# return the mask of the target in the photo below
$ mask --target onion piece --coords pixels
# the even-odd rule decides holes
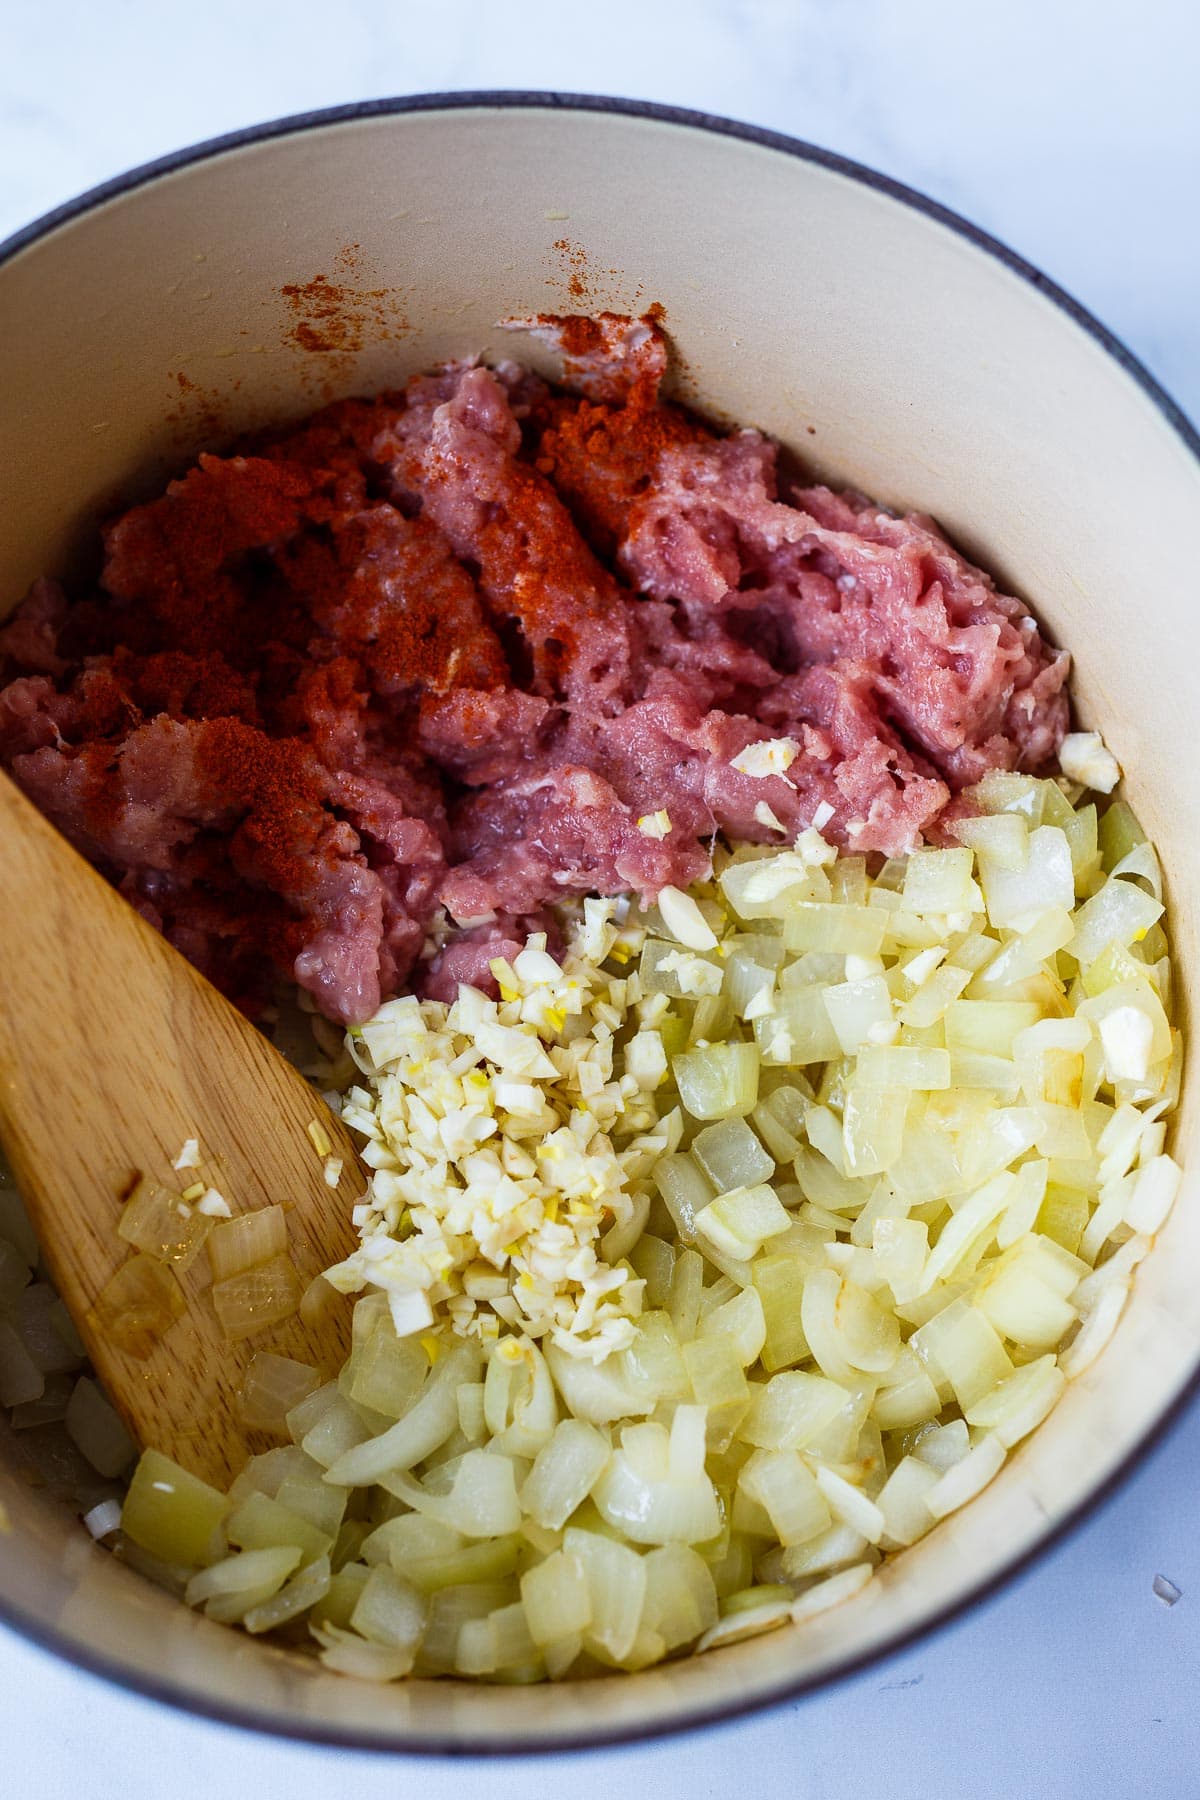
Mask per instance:
[[[864,1562],[843,1571],[807,1590],[792,1603],[790,1614],[793,1623],[800,1623],[852,1598],[867,1586],[874,1572],[873,1564]]]
[[[936,1519],[940,1519],[975,1497],[998,1473],[1006,1458],[1005,1446],[994,1436],[987,1436],[972,1448],[967,1455],[944,1475],[925,1497],[925,1504]]]
[[[112,1478],[121,1475],[137,1457],[137,1446],[113,1408],[94,1382],[83,1376],[75,1384],[65,1411],[64,1424],[68,1435],[99,1474]]]
[[[276,1629],[314,1607],[329,1593],[332,1578],[329,1557],[325,1554],[304,1567],[270,1598],[246,1611],[241,1622],[244,1628],[254,1636]]]
[[[698,1653],[728,1646],[779,1628],[792,1621],[791,1601],[773,1600],[749,1609],[737,1611],[722,1618],[700,1637],[695,1647]]]
[[[28,1404],[39,1399],[44,1391],[46,1378],[43,1372],[32,1359],[14,1328],[0,1316],[0,1404],[11,1407]]]
[[[123,1505],[121,1527],[126,1536],[165,1564],[194,1568],[205,1562],[228,1507],[227,1497],[155,1450],[146,1450],[140,1458]]]
[[[189,1606],[205,1606],[209,1613],[227,1623],[241,1618],[245,1612],[260,1605],[278,1591],[300,1560],[300,1551],[290,1545],[236,1553],[221,1560],[198,1572],[188,1582],[185,1598]]]
[[[519,1497],[522,1510],[539,1524],[550,1529],[560,1529],[588,1496],[609,1460],[611,1448],[608,1438],[594,1426],[580,1419],[564,1419],[557,1424],[550,1439],[538,1452],[521,1488]]]
[[[360,1680],[391,1681],[408,1674],[413,1667],[414,1655],[406,1649],[367,1641],[333,1623],[313,1626],[313,1634],[320,1646],[320,1661],[327,1668]]]
[[[211,1292],[212,1302],[226,1339],[235,1342],[256,1334],[295,1315],[298,1310],[301,1290],[296,1270],[288,1257],[280,1255],[248,1268],[224,1280],[214,1282]]]
[[[121,1266],[94,1301],[89,1316],[92,1331],[139,1360],[145,1360],[161,1338],[185,1309],[184,1297],[175,1277],[165,1265],[143,1253],[134,1256]]]
[[[619,1663],[632,1650],[640,1625],[647,1592],[646,1561],[628,1547],[591,1531],[570,1526],[564,1535],[563,1550],[580,1562],[586,1573],[593,1616],[583,1641]]]
[[[258,1351],[252,1357],[247,1367],[238,1396],[239,1418],[248,1429],[272,1432],[278,1435],[286,1434],[288,1413],[302,1400],[315,1390],[321,1381],[317,1371],[310,1365],[266,1351]]]
[[[143,1176],[125,1204],[117,1226],[118,1234],[134,1248],[160,1261],[171,1263],[181,1270],[190,1266],[204,1244],[213,1222],[191,1208],[178,1195]]]
[[[584,1632],[592,1623],[592,1602],[587,1572],[579,1556],[558,1550],[525,1572],[520,1581],[521,1599],[532,1642],[540,1648]]]
[[[282,1205],[270,1205],[214,1225],[208,1237],[207,1248],[214,1284],[219,1284],[284,1254],[288,1247],[286,1216]]]

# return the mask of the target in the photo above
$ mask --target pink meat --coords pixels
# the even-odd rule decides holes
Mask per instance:
[[[552,485],[520,455],[521,431],[503,384],[486,368],[462,369],[452,394],[428,416],[417,410],[399,421],[393,474],[399,491],[415,495],[459,556],[478,566],[480,587],[493,615],[517,629],[522,660],[529,660],[533,692],[565,699],[581,709],[614,711],[627,691],[629,655],[625,606],[614,578],[588,550]]]
[[[508,320],[561,354],[566,386],[555,388],[518,364],[454,364],[412,381],[404,395],[343,403],[227,457],[208,456],[161,497],[111,524],[101,591],[72,598],[41,580],[0,634],[0,758],[45,811],[195,963],[251,1010],[263,1002],[272,968],[299,980],[330,1018],[355,1023],[407,983],[446,998],[461,981],[488,986],[492,958],[512,955],[557,898],[591,892],[654,894],[706,874],[713,836],[781,843],[820,815],[835,842],[866,854],[906,852],[987,769],[1049,767],[1067,724],[1067,656],[1047,646],[1028,611],[955,551],[928,517],[890,515],[859,496],[779,486],[775,447],[752,430],[723,435],[659,395],[668,349],[654,318]],[[798,746],[787,774],[754,779],[731,766],[748,745],[787,736]],[[442,910],[458,927],[432,961],[427,947]],[[662,840],[642,833],[637,819],[666,809],[672,827]]]
[[[1068,657],[1047,647],[1028,611],[950,547],[932,520],[919,514],[896,518],[863,501],[819,488],[798,491],[795,506],[776,499],[775,449],[754,433],[741,433],[726,440],[664,452],[656,481],[632,512],[618,560],[639,591],[689,607],[730,605],[748,582],[754,615],[772,621],[782,657],[792,666],[855,664],[857,681],[866,683],[877,713],[932,762],[956,792],[993,767],[1036,769],[1053,757],[1066,727]]]
[[[459,985],[473,986],[497,999],[500,990],[490,964],[498,958],[511,962],[525,946],[530,935],[536,931],[544,934],[551,954],[559,954],[562,948],[560,932],[553,914],[538,913],[520,916],[501,914],[483,924],[465,927],[432,957],[418,977],[417,987],[423,997],[449,1003],[455,999]]]

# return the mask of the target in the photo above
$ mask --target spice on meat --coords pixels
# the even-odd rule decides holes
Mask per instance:
[[[472,978],[489,985],[488,945],[520,941],[547,902],[575,893],[657,893],[705,874],[713,833],[773,843],[820,820],[830,840],[869,854],[897,854],[936,832],[952,797],[991,768],[1041,769],[1053,759],[1066,727],[1066,658],[1045,643],[1027,610],[956,553],[928,518],[896,518],[862,498],[781,479],[774,446],[754,431],[723,433],[661,395],[669,350],[659,314],[636,319],[607,314],[505,320],[558,355],[564,379],[552,385],[515,362],[450,364],[378,398],[349,400],[220,455],[205,454],[160,496],[108,525],[100,588],[72,596],[42,579],[0,633],[0,758],[34,800],[175,944],[250,1011],[263,1005],[277,972],[294,977],[333,1020],[356,1023],[405,985]],[[786,768],[761,767],[753,746],[786,740],[797,747]],[[663,813],[671,832],[645,833],[638,821]]]

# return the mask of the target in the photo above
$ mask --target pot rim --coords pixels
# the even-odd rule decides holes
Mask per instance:
[[[343,124],[410,114],[472,110],[578,112],[623,116],[701,131],[759,146],[813,164],[881,193],[958,235],[1041,294],[1091,338],[1130,377],[1200,466],[1200,434],[1187,415],[1123,341],[1054,281],[1000,240],[927,195],[864,164],[793,136],[702,111],[649,101],[544,90],[499,89],[425,93],[368,100],[297,113],[220,135],[136,166],[38,217],[0,242],[0,267],[65,224],[175,172],[245,147]],[[1106,1504],[1177,1424],[1200,1392],[1199,1364],[1174,1400],[1150,1422],[1115,1470],[1030,1547],[921,1622],[873,1650],[845,1657],[818,1675],[792,1677],[719,1708],[685,1712],[668,1720],[572,1735],[559,1739],[477,1737],[401,1742],[386,1734],[279,1720],[252,1707],[209,1702],[171,1680],[138,1675],[108,1656],[74,1643],[17,1608],[0,1602],[0,1623],[67,1663],[123,1689],[195,1716],[282,1739],[321,1746],[417,1757],[506,1757],[596,1751],[719,1727],[814,1694],[888,1661],[985,1604],[1061,1545]]]

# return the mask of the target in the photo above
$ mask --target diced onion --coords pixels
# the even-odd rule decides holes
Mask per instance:
[[[983,1439],[959,1462],[946,1472],[925,1497],[925,1503],[935,1519],[942,1518],[976,1496],[998,1473],[1005,1460],[1005,1447],[995,1436],[988,1436]]]
[[[252,1357],[245,1374],[239,1396],[239,1410],[242,1421],[248,1428],[283,1434],[286,1430],[287,1413],[319,1385],[319,1375],[311,1366],[263,1350]]]
[[[110,1536],[120,1528],[122,1508],[120,1500],[107,1499],[98,1503],[82,1516],[82,1522],[85,1528],[95,1540],[100,1541]]]
[[[76,1381],[63,1419],[67,1433],[93,1467],[103,1476],[114,1478],[122,1474],[137,1457],[137,1448],[127,1429],[95,1383],[85,1376]]]
[[[208,1238],[207,1248],[214,1284],[218,1284],[285,1253],[287,1249],[286,1217],[282,1205],[270,1205],[215,1225]]]
[[[331,1570],[328,1556],[321,1556],[300,1571],[270,1598],[247,1610],[241,1621],[245,1629],[254,1635],[277,1629],[317,1605],[328,1594],[331,1583]]]
[[[266,1329],[294,1315],[298,1310],[301,1291],[295,1268],[287,1256],[279,1255],[214,1284],[211,1291],[212,1302],[225,1337],[231,1341],[237,1341]]]
[[[799,1623],[843,1603],[852,1598],[867,1585],[873,1572],[873,1564],[866,1562],[845,1570],[806,1590],[791,1606],[790,1615],[793,1622]]]
[[[171,1263],[182,1270],[188,1267],[202,1247],[211,1227],[211,1220],[193,1210],[181,1198],[155,1183],[143,1178],[127,1201],[117,1226],[118,1234],[136,1249],[160,1261]]]
[[[144,1183],[127,1206],[122,1233],[138,1252],[102,1297],[102,1314],[146,1353],[183,1304],[174,1275],[207,1233],[216,1314],[232,1337],[292,1315],[319,1331],[343,1295],[357,1295],[349,1361],[323,1386],[314,1367],[262,1349],[249,1362],[239,1403],[246,1428],[292,1439],[250,1460],[225,1497],[151,1451],[139,1460],[121,1516],[120,1552],[218,1619],[260,1633],[307,1624],[325,1667],[376,1680],[450,1675],[514,1683],[651,1664],[806,1620],[866,1588],[878,1559],[916,1543],[985,1486],[1115,1331],[1137,1266],[1166,1220],[1182,1177],[1166,1141],[1181,1068],[1157,860],[1124,805],[1074,807],[1056,782],[1000,771],[972,790],[945,846],[874,865],[803,830],[791,848],[713,846],[713,879],[643,904],[597,899],[565,904],[561,953],[540,932],[492,969],[500,999],[463,986],[455,1003],[394,999],[346,1041],[356,1083],[333,1106],[362,1140],[369,1187],[353,1207],[359,1247],[300,1298],[282,1205],[228,1219]],[[131,1445],[89,1378],[13,1213],[0,1209],[0,1399],[15,1394],[20,1427],[60,1413],[100,1474],[118,1473]],[[330,1179],[339,1161],[317,1121],[312,1141]],[[112,1534],[112,1509],[87,1514],[91,1530]]]
[[[32,1359],[14,1328],[0,1316],[0,1404],[11,1408],[40,1399],[45,1386],[45,1374]]]
[[[792,1604],[787,1601],[773,1600],[749,1609],[737,1611],[722,1618],[703,1635],[696,1644],[697,1651],[702,1652],[731,1645],[776,1629],[792,1621]]]
[[[173,1274],[161,1263],[143,1253],[134,1256],[121,1266],[94,1301],[90,1314],[92,1330],[136,1358],[144,1360],[184,1310],[183,1294]]]
[[[152,1449],[142,1453],[124,1501],[121,1524],[126,1535],[165,1564],[194,1568],[203,1563],[227,1509],[227,1497]]]

